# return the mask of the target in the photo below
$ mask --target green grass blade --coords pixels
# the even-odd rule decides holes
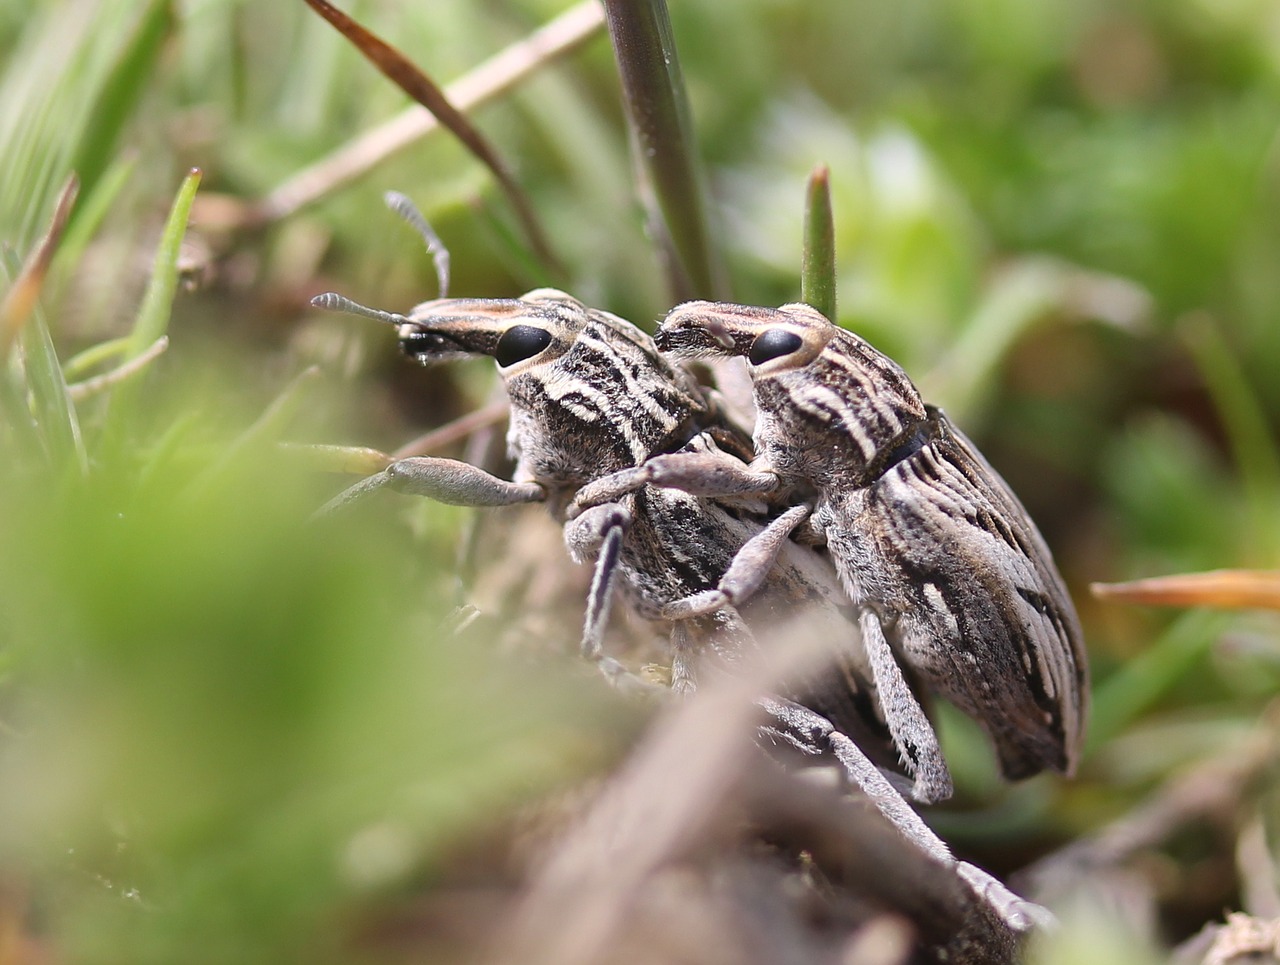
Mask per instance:
[[[140,100],[154,83],[154,67],[161,50],[174,25],[174,5],[172,0],[152,0],[101,87],[73,162],[73,168],[78,174],[86,195],[93,191],[101,177],[113,162],[119,134]]]
[[[1280,494],[1280,456],[1257,397],[1251,390],[1244,372],[1218,329],[1207,316],[1193,315],[1184,320],[1179,331],[1202,375],[1226,432],[1234,459],[1240,471],[1252,524],[1249,528],[1250,549],[1259,565],[1274,565],[1280,550],[1280,521],[1277,517],[1276,502]],[[1245,559],[1231,562],[1244,566],[1252,561]]]
[[[655,234],[670,241],[670,282],[675,299],[724,297],[723,273],[711,245],[697,153],[693,142],[688,105],[665,0],[603,0],[639,162],[649,182],[656,211],[651,211],[651,218],[659,229]]]
[[[830,320],[836,321],[836,263],[834,221],[830,188],[829,171],[824,164],[814,169],[809,178],[806,195],[804,243],[801,283],[801,300],[819,311]]]
[[[129,335],[124,357],[126,361],[140,355],[167,332],[173,299],[176,291],[178,275],[177,263],[192,204],[201,179],[201,173],[194,169],[185,178],[172,206],[155,256],[151,278],[134,324]]]
[[[153,263],[152,275],[133,325],[126,338],[121,360],[126,363],[141,356],[157,341],[166,335],[178,276],[177,262],[191,207],[201,179],[200,171],[194,169],[185,178],[173,202]],[[102,448],[105,458],[110,459],[120,454],[131,427],[137,421],[140,380],[131,379],[116,386],[111,394],[103,434]]]
[[[493,175],[515,212],[536,254],[553,272],[562,273],[562,268],[532,203],[504,160],[486,137],[448,98],[442,88],[397,50],[324,0],[306,0],[309,6],[356,46],[361,53],[388,78],[434,115]]]
[[[1137,656],[1129,660],[1094,691],[1087,744],[1095,748],[1104,745],[1154,704],[1203,660],[1229,621],[1229,615],[1217,612],[1194,610],[1180,617],[1154,644]]]
[[[12,426],[28,426],[50,467],[57,469],[74,465],[81,474],[87,472],[88,462],[81,435],[79,421],[68,391],[52,340],[42,315],[38,309],[28,317],[17,337],[17,358],[6,374],[5,406],[13,411],[9,420]],[[11,279],[22,271],[13,255],[3,269]]]

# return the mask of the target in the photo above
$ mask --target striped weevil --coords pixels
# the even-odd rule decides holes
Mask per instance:
[[[892,730],[896,718],[914,741],[919,718],[895,706],[892,683],[901,661],[983,727],[993,741],[1005,777],[1019,779],[1047,769],[1071,774],[1080,758],[1088,692],[1086,660],[1078,619],[1046,544],[1018,500],[967,438],[936,408],[926,405],[902,368],[854,334],[839,328],[806,304],[791,304],[775,309],[692,301],[670,311],[655,342],[675,359],[746,356],[758,410],[753,464],[746,472],[708,456],[661,456],[636,471],[599,481],[579,496],[579,507],[612,497],[641,482],[674,486],[696,493],[776,496],[783,491],[813,510],[806,524],[824,540],[858,613],[863,640]]]
[[[795,692],[811,709],[784,701],[771,704],[779,739],[814,754],[834,740],[846,762],[866,751],[887,767],[897,765],[898,748],[890,747],[856,628],[848,619],[848,603],[829,560],[787,538],[806,510],[754,497],[709,499],[662,487],[644,487],[569,519],[566,511],[581,486],[666,452],[721,458],[744,469],[751,454],[749,435],[723,414],[715,397],[679,366],[662,359],[650,337],[629,323],[553,289],[538,289],[518,299],[438,299],[418,305],[407,316],[365,308],[331,292],[312,299],[317,307],[363,315],[395,326],[403,353],[423,365],[471,356],[493,357],[510,401],[508,448],[516,469],[508,481],[462,461],[430,457],[403,458],[334,497],[324,513],[382,487],[458,505],[480,507],[543,502],[563,528],[569,552],[578,562],[595,561],[581,648],[614,681],[636,681],[604,648],[604,628],[615,588],[639,615],[669,627],[673,688],[693,690],[700,658],[728,667],[756,642],[757,633],[801,613],[812,624],[812,637],[833,641],[841,671]],[[387,202],[437,249],[435,236],[404,196],[390,195]],[[932,758],[907,761],[912,771],[946,767],[936,749]]]
[[[474,355],[494,358],[511,403],[508,449],[516,465],[510,481],[458,460],[424,457],[403,458],[331,500],[329,511],[381,487],[457,505],[497,506],[542,502],[562,524],[570,553],[578,562],[595,561],[581,648],[615,682],[635,679],[602,649],[605,623],[613,591],[618,588],[638,614],[670,628],[673,686],[691,691],[699,668],[730,668],[764,634],[801,613],[806,636],[830,642],[840,672],[789,686],[787,697],[761,697],[763,740],[831,757],[902,834],[962,876],[1015,928],[1027,929],[1043,912],[1013,896],[985,872],[954,860],[945,844],[925,825],[880,770],[905,767],[916,778],[916,797],[950,793],[950,778],[927,719],[899,671],[894,720],[886,726],[876,682],[891,678],[869,664],[836,574],[825,556],[790,539],[793,528],[810,513],[809,506],[754,494],[700,495],[661,485],[639,485],[583,510],[573,502],[583,487],[668,457],[716,467],[703,489],[717,489],[718,472],[732,478],[749,473],[750,438],[722,413],[715,398],[684,370],[661,357],[652,339],[631,324],[553,289],[538,289],[518,299],[453,299],[441,297],[402,315],[366,308],[330,292],[312,299],[315,306],[365,316],[394,325],[404,354],[424,365]],[[405,198],[389,195],[388,203],[435,246],[434,235]],[[920,728],[904,740],[903,718]]]

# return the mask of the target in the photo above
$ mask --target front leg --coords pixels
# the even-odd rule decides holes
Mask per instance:
[[[565,541],[574,562],[581,563],[594,558],[595,566],[588,596],[581,646],[582,657],[594,662],[608,679],[616,685],[634,689],[650,689],[641,679],[627,671],[619,661],[603,654],[603,639],[618,575],[623,540],[632,520],[630,512],[622,504],[612,503],[593,508],[565,524]]]
[[[571,518],[591,507],[615,501],[647,484],[677,489],[699,496],[726,497],[766,495],[777,492],[782,486],[776,473],[755,470],[734,457],[714,449],[709,451],[679,452],[653,456],[637,467],[622,470],[602,477],[582,487],[567,511]]]
[[[792,508],[771,521],[767,526],[741,546],[715,588],[697,593],[666,605],[662,613],[663,618],[674,621],[708,615],[726,606],[738,604],[750,598],[760,587],[769,573],[792,532],[810,515],[811,507],[800,505]]]
[[[538,483],[521,483],[504,480],[468,463],[457,460],[433,457],[411,457],[396,461],[382,471],[356,483],[326,503],[316,514],[323,516],[343,508],[374,490],[388,488],[404,494],[424,496],[445,504],[473,507],[494,507],[546,501],[547,491]]]

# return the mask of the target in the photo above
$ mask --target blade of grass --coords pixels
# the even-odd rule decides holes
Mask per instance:
[[[193,169],[185,178],[175,197],[157,248],[150,279],[137,315],[121,354],[123,364],[139,358],[166,335],[178,279],[178,259],[192,204],[201,179],[201,171]],[[108,411],[103,430],[103,452],[109,458],[118,455],[126,435],[126,429],[137,417],[136,404],[139,382],[135,379],[117,385],[111,394]]]
[[[178,281],[178,259],[192,204],[202,176],[198,169],[193,169],[185,178],[172,205],[153,264],[152,275],[136,319],[129,336],[124,356],[126,361],[141,355],[167,333],[172,304]]]
[[[828,167],[819,164],[811,173],[807,187],[805,213],[805,235],[801,279],[801,300],[820,312],[831,321],[836,321],[836,265],[834,224]]]
[[[98,93],[73,162],[73,169],[78,173],[87,195],[94,190],[116,154],[116,145],[120,132],[141,98],[154,83],[154,67],[160,53],[176,22],[173,0],[152,0],[142,14],[132,36],[121,51]]]
[[[32,307],[27,320],[18,334],[15,351],[11,353],[0,396],[0,402],[6,412],[5,427],[20,440],[33,460],[41,461],[54,470],[74,465],[82,476],[87,470],[87,459],[83,446],[78,419],[69,395],[48,329],[38,308]],[[23,272],[14,253],[0,250],[0,270],[5,276],[17,278]]]
[[[321,370],[313,365],[299,373],[271,403],[259,418],[226,447],[217,460],[196,479],[186,494],[189,499],[198,500],[214,489],[220,481],[228,477],[235,466],[242,464],[246,453],[277,444],[280,436],[307,399],[308,394],[318,382]]]
[[[120,196],[137,166],[136,156],[117,157],[99,177],[93,190],[82,192],[62,241],[51,272],[51,286],[53,291],[61,291],[64,281],[79,263],[84,251],[101,226],[113,204]]]
[[[31,426],[46,457],[54,467],[74,465],[83,476],[89,469],[77,415],[49,332],[37,309],[38,298],[47,277],[48,270],[62,238],[77,195],[78,183],[73,174],[66,182],[61,191],[48,228],[24,264],[14,271],[14,281],[0,306],[0,359],[7,356],[15,341],[20,347],[18,362],[13,371],[21,374],[5,397],[19,423]]]
[[[82,378],[87,372],[125,353],[128,343],[128,338],[124,336],[95,344],[80,352],[64,363],[64,374],[68,380],[76,380]]]
[[[1280,456],[1257,397],[1251,390],[1243,371],[1218,328],[1207,314],[1195,313],[1181,320],[1178,331],[1199,369],[1225,429],[1234,459],[1240,471],[1252,522],[1247,538],[1255,558],[1267,565],[1274,563],[1280,553],[1280,527],[1275,510],[1276,497],[1280,492]]]
[[[325,157],[290,177],[259,200],[245,207],[232,197],[203,195],[197,202],[198,222],[232,226],[262,225],[282,219],[346,186],[384,160],[442,126],[436,117],[417,103],[386,122],[368,130]],[[574,51],[598,33],[605,23],[597,0],[585,0],[459,78],[445,89],[445,98],[461,111],[470,111],[506,93],[531,73]]]
[[[78,180],[73,175],[67,179],[59,195],[49,227],[25,263],[0,304],[0,359],[5,356],[34,308],[56,251],[63,236],[78,192]]]
[[[51,336],[38,310],[20,336],[31,409],[51,464],[56,467],[74,466],[80,475],[88,475],[89,464],[82,437],[79,420],[67,384],[64,379]]]
[[[949,413],[961,423],[978,419],[992,397],[996,371],[1014,345],[1034,327],[1047,319],[1097,320],[1126,330],[1137,326],[1150,314],[1151,298],[1144,290],[1123,278],[1086,270],[1054,258],[1031,256],[1014,260],[996,277],[969,318],[964,322],[958,339],[933,371],[918,381],[923,392],[944,405]]]
[[[1087,744],[1094,748],[1103,745],[1154,704],[1177,682],[1202,661],[1217,639],[1228,621],[1224,614],[1196,609],[1184,615],[1170,626],[1153,645],[1126,663],[1094,691]]]
[[[518,184],[506,164],[484,135],[450,101],[443,90],[405,57],[400,51],[385,42],[324,0],[304,0],[307,4],[355,45],[368,60],[411,97],[426,108],[466,146],[493,174],[512,206],[537,256],[556,273],[563,273],[530,200]]]
[[[710,242],[699,163],[693,142],[688,104],[665,0],[603,0],[638,160],[653,194],[650,216],[656,235],[669,241],[669,282],[674,300],[725,297],[724,274]]]
[[[125,381],[138,375],[156,358],[168,348],[169,341],[167,336],[162,336],[143,353],[123,363],[108,371],[82,381],[67,384],[68,395],[73,401],[78,402],[104,392]]]

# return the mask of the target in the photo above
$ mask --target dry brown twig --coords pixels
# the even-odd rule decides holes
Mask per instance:
[[[714,948],[716,962],[770,962],[780,949],[808,949],[809,960],[823,960],[873,938],[864,931],[889,916],[898,937],[874,938],[885,962],[901,961],[890,952],[901,945],[901,922],[907,921],[920,949],[947,961],[997,963],[1015,959],[1018,938],[969,888],[956,871],[912,846],[871,806],[765,758],[750,741],[759,713],[751,697],[768,689],[759,673],[714,681],[690,699],[668,705],[635,752],[543,860],[496,941],[491,962],[576,964],[685,960],[699,948]]]
[[[441,127],[440,122],[425,108],[415,104],[389,120],[370,129],[294,175],[260,199],[248,203],[225,195],[201,195],[192,218],[203,226],[227,229],[264,226],[289,216],[344,187],[390,157]],[[530,74],[570,53],[601,32],[604,23],[602,10],[596,0],[588,0],[571,8],[445,87],[444,95],[459,111],[468,112],[508,92]]]

